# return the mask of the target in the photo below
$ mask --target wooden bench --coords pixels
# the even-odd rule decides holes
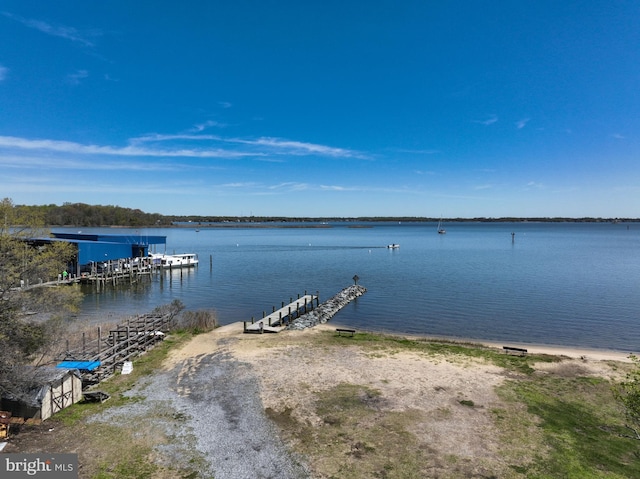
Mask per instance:
[[[351,337],[353,337],[356,331],[353,329],[337,328],[336,331],[340,337],[341,335],[341,333],[350,334]]]
[[[503,346],[503,350],[504,349],[506,353],[512,354],[516,354],[521,356],[525,356],[528,352],[527,349],[515,347]]]

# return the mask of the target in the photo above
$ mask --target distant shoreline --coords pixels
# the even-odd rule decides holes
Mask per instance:
[[[169,224],[141,225],[51,225],[47,228],[112,228],[116,229],[147,228],[175,228],[179,229],[192,228],[198,229],[247,228],[297,228],[326,229],[333,228],[337,223],[353,228],[373,228],[373,223],[414,224],[424,224],[437,223],[440,219],[424,218],[343,218],[315,219],[303,218],[273,219],[262,219],[256,218],[252,220],[220,221],[204,221],[174,221]],[[542,223],[587,223],[618,224],[639,223],[640,219],[586,218],[443,218],[448,224],[455,223]]]

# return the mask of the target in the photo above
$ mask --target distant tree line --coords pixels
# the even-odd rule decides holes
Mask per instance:
[[[387,216],[365,217],[297,217],[275,216],[206,216],[190,215],[182,216],[143,212],[142,210],[110,205],[92,205],[81,203],[65,203],[60,206],[55,204],[31,206],[23,205],[15,205],[16,213],[22,216],[36,216],[42,219],[43,223],[49,226],[67,226],[82,227],[105,226],[140,227],[183,225],[191,223],[198,225],[205,225],[211,223],[247,224],[262,223],[277,223],[310,222],[316,223],[342,221],[353,222],[382,222],[386,221],[417,222],[438,221],[439,218],[429,217],[393,217]],[[474,218],[443,218],[448,222],[516,222],[520,221],[543,222],[620,222],[637,220],[628,218],[596,218],[534,217],[523,218],[515,217],[502,217],[498,218],[484,217]]]
[[[139,209],[133,209],[110,205],[90,205],[82,203],[65,203],[60,206],[54,204],[33,206],[16,205],[17,215],[38,215],[47,226],[70,226],[79,227],[102,226],[122,226],[137,227],[163,225],[168,225],[172,222],[162,215],[153,213],[146,213]]]

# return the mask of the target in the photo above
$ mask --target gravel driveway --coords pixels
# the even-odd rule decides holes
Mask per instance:
[[[310,477],[304,465],[282,446],[272,423],[266,418],[259,394],[258,380],[251,365],[234,359],[226,350],[224,343],[235,339],[223,339],[217,351],[181,361],[169,371],[160,371],[134,387],[127,395],[145,398],[122,407],[111,408],[94,420],[125,424],[153,422],[156,427],[161,427],[170,442],[156,446],[158,461],[170,466],[198,470],[201,478],[230,479],[294,479]]]

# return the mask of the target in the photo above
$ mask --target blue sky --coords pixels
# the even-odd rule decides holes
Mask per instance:
[[[268,1],[43,1],[4,0],[0,7],[0,194],[19,204],[82,203],[125,206],[158,213],[212,215],[501,217],[505,216],[640,217],[640,3],[632,1],[360,1],[348,0]]]

